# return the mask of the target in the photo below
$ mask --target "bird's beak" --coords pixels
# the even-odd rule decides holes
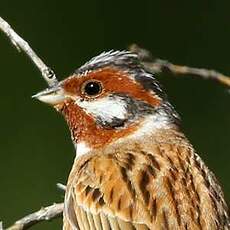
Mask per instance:
[[[51,88],[49,88],[36,94],[31,97],[34,98],[35,98],[43,102],[54,106],[63,102],[66,100],[66,95],[65,97],[64,90],[59,86],[55,86]]]

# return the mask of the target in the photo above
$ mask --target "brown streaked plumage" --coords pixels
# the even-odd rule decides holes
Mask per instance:
[[[180,129],[179,124],[180,119],[152,74],[143,69],[136,55],[128,52],[110,52],[99,55],[80,68],[71,76],[50,89],[36,95],[37,98],[52,105],[64,115],[71,131],[73,142],[76,148],[76,157],[68,180],[65,201],[63,228],[65,230],[77,229],[82,230],[169,230],[225,230],[230,229],[230,224],[227,207],[220,187],[214,176],[196,153],[193,148]]]

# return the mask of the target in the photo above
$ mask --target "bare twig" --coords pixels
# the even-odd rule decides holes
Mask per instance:
[[[66,185],[59,183],[55,184],[58,186],[56,187],[62,191],[66,191]]]
[[[32,226],[42,221],[48,221],[58,217],[60,217],[62,216],[63,208],[64,207],[63,203],[57,203],[59,204],[54,204],[50,206],[43,208],[42,208],[38,211],[28,215],[21,219],[17,221],[10,227],[5,230],[23,230],[27,229]]]
[[[204,79],[211,79],[216,81],[228,87],[230,87],[230,77],[224,75],[214,70],[210,70],[201,68],[197,68],[186,66],[176,65],[166,60],[159,59],[157,58],[153,58],[150,52],[146,50],[141,48],[134,44],[129,47],[129,50],[138,54],[138,55],[146,69],[154,73],[170,73],[177,76],[184,75],[191,75],[203,78]]]
[[[49,86],[51,86],[57,83],[57,80],[54,72],[51,68],[47,67],[43,61],[39,58],[26,41],[21,38],[11,27],[5,20],[0,17],[0,30],[2,30],[10,40],[15,47],[20,51],[21,50],[25,52],[28,56],[34,63],[38,68],[42,74],[43,78],[45,79]]]

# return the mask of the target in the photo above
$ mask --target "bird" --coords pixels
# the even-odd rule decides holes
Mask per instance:
[[[137,54],[127,51],[117,51],[104,52],[93,58],[63,80],[35,95],[37,99],[50,105],[63,115],[69,128],[76,155],[67,183],[64,202],[63,221],[63,230],[188,230],[225,230],[230,229],[230,224],[228,208],[221,187],[216,178],[203,161],[185,135],[181,127],[181,118],[169,101],[167,96],[154,74],[145,69]]]

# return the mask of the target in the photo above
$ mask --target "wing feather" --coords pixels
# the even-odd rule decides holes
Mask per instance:
[[[83,156],[76,160],[73,168],[69,177],[65,201],[67,208],[64,213],[64,222],[68,221],[79,230],[137,230],[160,229],[191,229],[196,230],[209,228],[201,228],[202,225],[216,229],[216,220],[221,221],[217,218],[225,218],[224,213],[225,208],[223,198],[219,199],[213,199],[215,187],[220,188],[216,184],[215,179],[201,160],[197,164],[197,156],[189,144],[178,137],[177,142],[152,144],[147,146],[140,145],[130,149],[128,145],[122,148],[114,148],[110,152],[100,153],[94,153]],[[219,216],[213,205],[213,201],[219,209],[223,211],[223,215]],[[206,218],[207,209],[209,212],[210,219]]]

